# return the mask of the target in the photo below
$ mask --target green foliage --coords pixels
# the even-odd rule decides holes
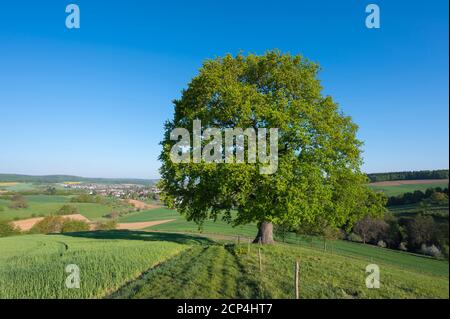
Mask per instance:
[[[108,220],[106,221],[99,221],[95,223],[95,229],[98,230],[113,230],[117,228],[117,221],[115,220]]]
[[[2,206],[0,206],[0,212],[3,212],[4,211],[4,207]]]
[[[396,180],[409,180],[432,179],[449,179],[449,170],[425,170],[423,171],[414,171],[394,172],[378,173],[368,174],[368,178],[369,178],[371,182],[389,181]]]
[[[94,196],[87,194],[82,194],[71,198],[70,202],[71,201],[73,203],[102,203],[103,200],[101,196]]]
[[[47,216],[42,219],[42,220],[38,222],[31,228],[30,233],[37,234],[35,233],[46,234],[53,233],[57,233],[61,232],[64,221],[64,218],[60,216],[54,216],[50,215],[52,216]]]
[[[14,209],[23,209],[28,207],[28,204],[25,199],[23,195],[17,194],[16,194],[11,197],[11,202],[9,206],[9,208]]]
[[[47,186],[46,193],[46,194],[51,195],[56,195],[57,193],[57,189],[53,186],[49,186],[48,188]]]
[[[84,231],[88,231],[90,230],[90,226],[87,222],[82,220],[78,220],[66,219],[63,223],[61,229],[61,233],[79,232]]]
[[[360,170],[361,160],[361,143],[356,137],[357,127],[349,117],[343,115],[331,97],[322,95],[322,88],[317,77],[319,66],[302,57],[271,51],[261,56],[253,55],[234,57],[230,55],[205,62],[198,75],[193,78],[179,100],[175,100],[175,112],[173,120],[166,123],[163,150],[160,156],[162,162],[160,186],[165,204],[175,208],[189,220],[199,223],[209,219],[215,219],[222,213],[235,225],[266,221],[290,226],[325,224],[333,227],[350,226],[364,215],[380,215],[383,211],[384,200],[383,195],[375,194],[366,186],[367,178]],[[175,142],[170,140],[170,132],[175,128],[191,129],[194,119],[200,119],[203,127],[232,128],[279,128],[278,169],[272,176],[259,174],[260,163],[231,164],[173,163],[170,159],[170,151]],[[234,208],[238,213],[234,219],[230,213]]]
[[[79,212],[77,207],[72,205],[64,204],[56,213],[56,215],[67,215],[78,214]]]
[[[419,203],[423,201],[433,204],[437,205],[448,204],[448,188],[442,189],[440,186],[435,188],[427,188],[424,193],[420,190],[416,190],[413,192],[407,192],[396,196],[392,196],[388,198],[387,206],[401,205]]]
[[[409,247],[419,249],[423,243],[425,245],[430,245],[435,243],[436,235],[437,228],[433,218],[431,216],[423,215],[418,215],[408,223],[408,235]]]
[[[0,221],[0,237],[4,237],[11,236],[15,235],[20,234],[20,230],[14,227],[12,224],[5,221]]]
[[[347,236],[347,240],[354,242],[362,243],[363,241],[363,239],[358,235],[352,232],[353,233],[351,233]]]
[[[448,204],[449,199],[447,194],[443,192],[433,192],[430,198],[430,202],[433,204],[437,205]],[[448,193],[448,190],[447,191]]]

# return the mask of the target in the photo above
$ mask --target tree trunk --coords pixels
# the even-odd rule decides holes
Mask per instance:
[[[268,244],[272,244],[274,243],[273,236],[273,223],[269,222],[264,221],[264,222],[259,223],[258,227],[259,227],[257,236],[253,242],[254,243]]]

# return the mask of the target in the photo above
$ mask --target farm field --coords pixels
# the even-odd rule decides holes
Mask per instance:
[[[368,262],[383,263],[390,264],[399,268],[429,273],[448,277],[448,263],[440,261],[420,255],[416,255],[395,250],[385,249],[369,245],[340,240],[326,242],[326,250],[344,256],[361,258]],[[165,208],[132,213],[120,219],[120,222],[138,222],[168,219],[177,219],[174,221],[146,228],[146,230],[152,231],[171,232],[180,232],[196,234],[202,234],[213,238],[217,235],[226,236],[231,240],[236,241],[238,236],[242,236],[241,240],[244,241],[252,240],[256,235],[257,230],[256,225],[246,225],[235,228],[223,221],[219,220],[214,223],[213,221],[206,221],[202,231],[198,231],[198,226],[193,222],[188,222],[175,211]],[[320,238],[314,237],[300,237],[293,234],[289,233],[284,240],[288,243],[322,252],[324,249],[324,242]],[[279,241],[282,239],[274,237]]]
[[[407,180],[397,181],[379,182],[368,184],[372,189],[376,191],[380,191],[384,192],[388,196],[396,196],[408,192],[413,192],[417,190],[425,191],[426,189],[439,187],[444,188],[448,187],[448,179],[446,180]]]
[[[12,209],[8,207],[10,200],[0,199],[0,206],[3,207],[3,211],[0,211],[0,220],[5,220],[24,219],[39,216],[41,215],[46,216],[56,212],[59,209],[65,204],[69,204],[77,207],[80,213],[81,214],[91,220],[99,219],[104,215],[111,212],[112,208],[108,205],[93,203],[70,203],[70,196],[56,195],[26,195],[25,198],[28,204],[28,207],[23,209]]]
[[[448,298],[448,276],[431,270],[425,271],[402,267],[394,263],[379,263],[381,274],[381,289],[369,289],[365,288],[365,268],[369,263],[366,257],[350,257],[308,247],[283,243],[267,246],[241,244],[236,245],[229,241],[218,241],[194,235],[137,231],[120,231],[116,230],[58,235],[26,235],[0,238],[0,298],[208,298],[294,298],[293,277],[294,262],[300,259],[301,267],[301,298]],[[80,269],[80,289],[68,289],[63,285],[68,275],[64,268],[69,264],[77,264]],[[411,262],[422,263],[425,258],[411,255]],[[262,258],[262,270],[260,273],[258,253],[260,247]],[[436,261],[444,267],[448,267],[448,262]]]
[[[113,237],[103,239],[76,237],[64,235],[25,235],[4,238],[0,238],[0,298],[97,298],[102,297],[140,275],[143,271],[179,253],[189,247],[181,242],[170,241],[170,237],[165,238],[148,236],[141,236],[138,241],[134,238],[120,239]],[[80,270],[80,289],[67,289],[63,283],[68,275],[65,271],[65,267],[70,264],[76,264]]]
[[[137,280],[126,285],[110,296],[110,298],[276,298],[294,298],[294,265],[296,260],[301,262],[300,283],[300,298],[448,298],[448,277],[428,274],[407,270],[391,265],[380,265],[381,277],[381,289],[366,289],[365,282],[367,261],[357,258],[349,258],[312,249],[285,244],[277,244],[272,246],[261,246],[262,267],[260,272],[258,245],[218,245],[196,246],[169,260],[158,267],[147,272]]]
[[[158,208],[156,209],[143,211],[129,214],[119,219],[119,222],[136,222],[153,221],[169,219],[175,219],[175,221],[150,227],[149,230],[153,230],[173,232],[203,233],[220,234],[234,236],[249,236],[251,237],[256,235],[256,224],[250,224],[241,226],[233,227],[219,218],[217,221],[210,220],[205,222],[201,231],[198,229],[198,225],[193,222],[186,221],[185,218],[175,211],[167,208]]]
[[[31,183],[27,183],[11,182],[1,182],[0,180],[0,190],[11,191],[27,191],[36,188],[36,186]]]

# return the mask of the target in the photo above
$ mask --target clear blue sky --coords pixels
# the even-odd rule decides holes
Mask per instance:
[[[448,102],[448,1],[359,1],[353,0],[331,1],[212,1],[128,1],[10,1],[0,3],[0,172],[31,174],[72,174],[84,176],[158,178],[158,157],[164,121],[172,117],[173,107],[171,102],[194,76],[204,60],[228,53],[247,52],[260,53],[273,48],[301,54],[319,63],[323,69],[320,75],[326,94],[330,94],[360,127],[359,136],[364,142],[364,172],[448,168]],[[81,11],[81,29],[68,31],[65,26],[65,6],[70,3],[78,4]],[[365,6],[370,3],[379,4],[381,11],[381,29],[365,28]]]

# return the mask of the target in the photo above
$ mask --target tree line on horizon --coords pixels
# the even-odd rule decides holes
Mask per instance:
[[[366,174],[371,182],[393,181],[396,180],[409,180],[432,179],[449,179],[449,169],[442,169],[440,170],[432,170],[410,171],[393,172],[377,173]]]

